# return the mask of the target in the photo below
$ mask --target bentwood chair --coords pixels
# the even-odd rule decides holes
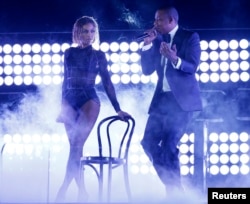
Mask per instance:
[[[99,201],[103,201],[103,195],[104,189],[107,191],[107,201],[109,202],[111,198],[112,171],[118,167],[123,167],[123,177],[126,191],[129,202],[131,199],[131,193],[129,181],[128,168],[128,161],[129,149],[135,126],[135,121],[132,117],[128,117],[126,121],[122,121],[118,116],[111,116],[101,120],[98,124],[97,129],[97,137],[99,150],[99,154],[96,156],[85,156],[81,158],[80,163],[80,177],[82,181],[83,179],[85,170],[85,166],[91,167],[97,176],[99,188]],[[107,188],[104,188],[104,180],[107,176]],[[107,175],[103,173],[105,172],[104,165],[107,169]],[[80,182],[84,185],[84,181]]]

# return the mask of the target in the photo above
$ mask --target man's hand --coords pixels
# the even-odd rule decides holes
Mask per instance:
[[[176,45],[175,44],[171,47],[169,46],[171,45],[165,42],[162,42],[160,48],[160,53],[174,64],[176,64],[178,60]]]

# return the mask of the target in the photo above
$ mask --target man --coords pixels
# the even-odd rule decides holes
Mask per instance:
[[[202,108],[199,86],[195,76],[199,64],[201,51],[200,48],[200,39],[197,33],[186,30],[179,27],[178,22],[179,17],[177,10],[173,7],[162,7],[156,11],[155,15],[154,28],[145,32],[149,35],[145,38],[141,53],[141,62],[142,70],[144,75],[149,75],[156,71],[158,78],[156,87],[149,109],[149,114],[143,138],[141,142],[143,148],[153,165],[159,177],[165,186],[167,193],[172,194],[173,192],[177,193],[182,189],[179,162],[178,153],[179,155],[178,143],[185,132],[187,126],[191,120],[193,111],[200,111]],[[168,34],[170,34],[170,41],[168,42]]]

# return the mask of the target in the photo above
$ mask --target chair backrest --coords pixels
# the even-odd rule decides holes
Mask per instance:
[[[135,121],[132,117],[128,117],[126,121],[122,121],[119,116],[111,116],[101,120],[98,124],[97,129],[97,136],[99,148],[99,155],[100,157],[104,156],[122,158],[127,158],[130,145],[134,130],[135,125]]]

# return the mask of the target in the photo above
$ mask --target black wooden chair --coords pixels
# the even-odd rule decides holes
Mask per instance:
[[[85,166],[91,167],[94,171],[98,179],[99,191],[99,201],[103,201],[104,181],[104,177],[107,176],[107,193],[107,200],[109,203],[111,196],[112,170],[120,166],[123,167],[123,177],[126,191],[129,202],[131,199],[131,193],[129,181],[128,168],[128,161],[129,149],[135,126],[135,120],[131,117],[127,118],[127,120],[123,121],[117,116],[111,116],[101,120],[97,127],[97,138],[98,142],[99,152],[97,156],[85,156],[81,158],[80,163],[80,172],[81,184],[84,185],[83,177]],[[107,175],[105,173],[104,166],[107,166]]]

